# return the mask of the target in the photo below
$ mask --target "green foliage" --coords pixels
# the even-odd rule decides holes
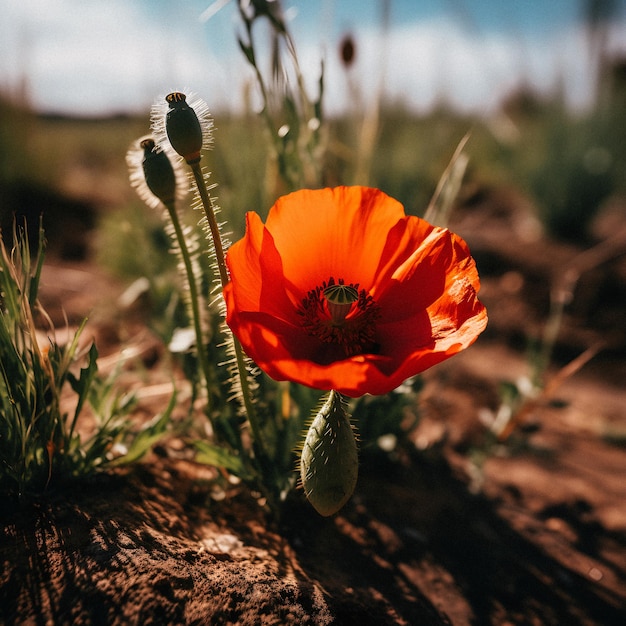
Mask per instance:
[[[184,327],[188,322],[184,301],[178,281],[177,258],[172,252],[172,242],[164,228],[161,216],[156,212],[134,202],[103,216],[98,230],[97,257],[98,264],[129,283],[127,292],[122,300],[123,305],[131,308],[141,302],[142,313],[148,324],[166,343],[170,342],[176,328]]]
[[[222,446],[215,445],[204,440],[195,440],[193,444],[197,452],[195,458],[196,462],[207,465],[223,468],[244,480],[252,481],[256,478],[249,470],[244,460],[238,455]]]
[[[456,115],[444,109],[435,111],[427,116],[419,116],[399,106],[384,105],[381,111],[380,128],[371,165],[369,184],[384,191],[401,202],[410,214],[422,216],[432,198],[441,175],[447,166],[461,139],[472,129],[468,150],[473,166],[476,149],[476,129],[471,118]],[[345,164],[345,180],[350,181],[353,174],[352,161]],[[353,155],[360,149],[356,144],[352,149]]]
[[[557,100],[553,102],[540,103],[523,114],[517,114],[516,122],[520,130],[519,142],[515,151],[510,153],[510,171],[519,186],[526,190],[538,205],[541,217],[550,233],[561,239],[583,242],[589,239],[589,224],[605,200],[613,193],[624,190],[622,176],[626,155],[620,130],[624,122],[624,114],[614,110],[607,111],[595,110],[583,116],[575,117]]]
[[[262,102],[261,116],[266,123],[267,137],[271,151],[270,155],[275,161],[279,178],[276,182],[281,194],[301,188],[320,185],[322,156],[324,143],[322,101],[324,90],[324,69],[321,63],[316,97],[311,99],[306,90],[294,43],[283,15],[281,3],[254,2],[250,5],[239,3],[239,12],[246,36],[239,36],[238,41],[242,53],[254,71]],[[257,26],[264,21],[269,22],[270,45],[272,50],[270,67],[263,67],[259,58],[256,37]]]
[[[352,413],[358,426],[360,445],[363,450],[379,447],[386,451],[392,451],[399,445],[406,444],[407,436],[419,423],[418,397],[423,385],[421,377],[417,376],[405,383],[402,388],[392,393],[381,396],[364,396],[355,401],[352,409]]]
[[[182,328],[193,327],[195,340],[190,340],[181,362],[193,389],[192,413],[201,410],[210,427],[211,440],[192,441],[198,462],[217,466],[249,483],[263,494],[272,509],[293,485],[294,448],[302,429],[302,417],[291,415],[289,389],[265,379],[259,384],[256,369],[246,357],[238,341],[223,322],[224,308],[220,290],[230,281],[223,256],[229,241],[216,217],[220,211],[207,173],[202,170],[200,144],[207,147],[213,143],[204,141],[212,128],[212,120],[199,121],[200,140],[191,160],[176,139],[172,145],[172,133],[176,134],[173,111],[162,113],[156,105],[151,116],[154,139],[164,151],[167,138],[176,152],[185,157],[192,173],[196,191],[195,208],[205,212],[199,223],[206,236],[189,245],[195,233],[180,224],[180,216],[185,216],[185,208],[159,197],[167,209],[165,229],[172,236],[173,244],[167,248],[179,252],[179,276],[172,293],[191,306],[182,312]],[[261,152],[261,157],[247,160],[260,174],[246,171],[246,183],[237,187],[248,192],[237,196],[232,204],[257,211],[269,194],[274,201],[276,193],[318,183],[322,82],[319,86],[319,100],[311,101],[306,94],[293,43],[280,13],[279,3],[270,11],[263,3],[253,4],[251,13],[240,10],[247,38],[239,40],[242,51],[255,70],[263,101],[262,117],[266,127],[256,143],[236,125],[230,128],[240,138],[227,144],[233,152],[221,161],[229,174],[229,166],[240,168],[245,155],[254,145],[269,147]],[[270,78],[258,67],[252,28],[258,18],[269,18],[275,43],[285,54],[275,54]],[[154,172],[144,155],[139,161],[129,152],[127,158],[131,171],[131,180],[149,206],[155,207],[151,195],[145,195],[142,185]],[[151,286],[158,282],[157,266],[144,265],[142,275]],[[243,211],[235,217],[231,206],[230,213],[235,228],[243,231]],[[171,109],[171,99],[186,103],[186,95],[175,93],[167,97]],[[276,404],[267,398],[276,392],[282,399]],[[142,176],[138,178],[135,167],[141,160]],[[189,109],[197,121],[201,117],[190,104]],[[246,125],[256,129],[250,118],[246,118]],[[153,194],[155,180],[146,187]],[[200,250],[205,263],[196,262]],[[294,78],[296,87],[291,89],[289,76]],[[244,206],[249,197],[254,201],[252,206]],[[137,244],[130,239],[130,248],[136,250]],[[207,308],[204,302],[213,302],[213,307]],[[207,322],[211,330],[204,333]],[[265,392],[258,394],[260,384]]]
[[[98,376],[96,345],[92,344],[85,356],[81,354],[80,339],[86,320],[67,343],[62,345],[56,341],[54,328],[38,300],[38,289],[44,258],[43,250],[44,236],[40,228],[38,252],[33,259],[25,231],[14,232],[14,247],[10,252],[1,243],[0,276],[0,493],[20,496],[26,493],[41,491],[54,482],[87,475],[104,468],[138,460],[165,431],[171,407],[152,423],[134,431],[128,416],[134,405],[134,396],[117,392],[114,373],[105,380]],[[89,436],[83,437],[77,428],[86,406],[90,406],[93,424]],[[84,366],[75,371],[81,361],[85,361]]]

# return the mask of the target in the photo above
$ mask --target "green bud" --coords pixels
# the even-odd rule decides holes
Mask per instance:
[[[186,160],[189,164],[198,162],[201,158],[201,150],[203,146],[203,136],[201,124],[195,111],[186,103],[186,95],[179,92],[174,92],[165,97],[169,107],[166,117],[166,132],[169,140],[174,150]]]
[[[144,140],[139,144],[144,151],[142,165],[146,184],[151,192],[165,204],[169,204],[175,201],[177,187],[176,182],[176,176],[172,165],[168,157],[165,152],[156,150],[154,139],[149,138]]]
[[[356,486],[358,471],[358,451],[353,429],[339,393],[331,391],[328,398],[313,420],[308,430],[302,450],[300,463],[301,481],[308,500],[321,515],[328,516],[338,512],[351,496]]]

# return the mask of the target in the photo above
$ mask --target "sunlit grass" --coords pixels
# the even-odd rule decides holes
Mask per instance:
[[[81,337],[86,321],[75,331],[66,330],[67,341],[57,341],[57,332],[37,296],[44,259],[42,230],[40,230],[38,250],[32,254],[25,231],[15,231],[12,250],[0,242],[0,449],[0,494],[19,497],[39,492],[66,480],[85,476],[108,467],[134,461],[142,457],[166,430],[173,403],[147,425],[136,427],[129,417],[136,402],[134,396],[117,388],[115,371],[105,379],[98,374],[98,352],[94,342],[84,347]],[[85,430],[81,423],[88,406],[92,426]]]

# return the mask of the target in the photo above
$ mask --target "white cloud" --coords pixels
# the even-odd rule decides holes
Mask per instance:
[[[4,79],[3,88],[14,88],[25,78],[32,105],[39,109],[75,113],[97,114],[115,111],[135,110],[152,102],[154,95],[166,91],[174,86],[188,85],[197,90],[194,83],[206,84],[207,69],[215,70],[201,25],[197,20],[187,19],[184,13],[172,12],[164,18],[147,14],[140,3],[115,0],[104,2],[87,2],[79,0],[63,0],[20,2],[11,0],[4,26],[0,27],[0,71]]]
[[[140,110],[149,106],[155,96],[174,88],[188,88],[203,96],[215,111],[223,106],[242,106],[243,81],[251,79],[250,71],[237,48],[231,9],[205,25],[199,21],[198,2],[193,0],[166,3],[113,0],[102,2],[79,0],[4,0],[0,39],[0,88],[15,88],[25,76],[34,106],[40,109],[74,113],[97,114],[113,111]],[[587,67],[586,43],[582,29],[572,26],[547,39],[516,39],[496,33],[480,35],[464,29],[451,19],[443,18],[396,26],[386,44],[377,29],[357,28],[357,62],[351,73],[364,99],[376,93],[382,80],[387,96],[423,110],[444,97],[462,110],[484,111],[494,107],[505,94],[524,81],[543,91],[551,89],[560,78],[573,102],[582,105],[589,94],[592,77]],[[344,73],[336,54],[336,42],[330,41],[328,33],[320,32],[319,40],[330,46],[326,66],[326,110],[341,111],[350,101]],[[293,25],[303,71],[314,92],[320,69],[322,45],[311,36],[311,24],[300,25],[296,20]],[[626,51],[623,23],[611,33],[612,48]],[[307,34],[299,38],[298,28]]]

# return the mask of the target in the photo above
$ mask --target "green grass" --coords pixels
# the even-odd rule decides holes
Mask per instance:
[[[0,241],[0,397],[0,494],[19,497],[43,491],[49,486],[71,479],[88,475],[104,468],[140,459],[166,430],[173,403],[150,423],[137,427],[129,417],[136,399],[116,387],[116,372],[106,378],[99,376],[97,363],[98,353],[95,343],[83,350],[80,340],[86,321],[63,344],[57,341],[55,329],[38,299],[38,290],[43,264],[43,230],[39,232],[39,249],[31,253],[26,232],[15,232],[11,251]],[[93,426],[88,436],[78,427],[88,405]]]

